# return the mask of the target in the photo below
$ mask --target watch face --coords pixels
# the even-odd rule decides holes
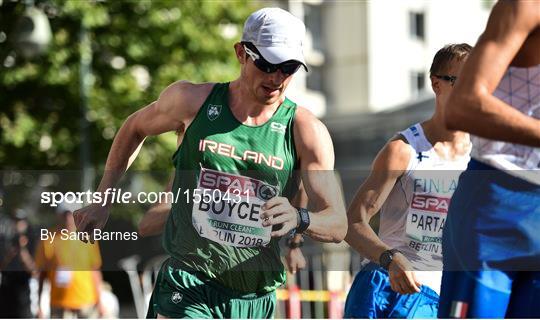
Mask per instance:
[[[392,252],[386,251],[381,255],[380,262],[381,266],[386,269],[388,269],[390,263],[391,263],[393,256]]]

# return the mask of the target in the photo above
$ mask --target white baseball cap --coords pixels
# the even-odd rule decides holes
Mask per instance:
[[[263,8],[251,14],[245,22],[242,37],[242,42],[251,42],[268,62],[274,64],[278,64],[290,60],[295,60],[300,62],[306,66],[302,49],[302,45],[305,35],[305,26],[302,21],[287,11],[279,8]]]

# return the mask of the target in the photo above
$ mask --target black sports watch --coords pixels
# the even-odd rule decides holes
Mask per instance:
[[[296,233],[300,234],[307,230],[310,224],[310,220],[309,211],[305,208],[297,208],[297,214],[298,212],[297,221]]]
[[[393,256],[397,253],[402,253],[397,249],[389,249],[391,250],[387,250],[382,253],[379,258],[379,264],[386,270],[388,270],[390,264],[393,260]]]

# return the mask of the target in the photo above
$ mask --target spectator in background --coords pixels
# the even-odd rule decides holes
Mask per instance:
[[[36,263],[39,274],[39,287],[38,292],[40,301],[45,278],[50,282],[51,290],[50,296],[51,318],[95,318],[103,315],[104,309],[100,302],[100,296],[102,281],[102,276],[100,271],[101,263],[101,258],[98,244],[83,243],[76,238],[71,240],[62,235],[75,235],[76,230],[73,218],[73,212],[76,208],[61,203],[57,209],[58,224],[52,232],[56,232],[55,238],[39,242],[36,253]],[[41,319],[45,316],[40,308],[38,315]]]
[[[0,318],[28,318],[32,317],[30,306],[30,281],[34,267],[34,261],[32,255],[34,247],[33,238],[30,226],[27,219],[27,212],[21,209],[16,209],[12,219],[4,217],[0,223],[2,226],[0,231],[4,240],[3,251],[0,257],[0,268],[1,272],[0,289]]]

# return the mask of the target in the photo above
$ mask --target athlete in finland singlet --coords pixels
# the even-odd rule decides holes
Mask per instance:
[[[399,178],[381,209],[380,214],[380,221],[379,236],[388,246],[400,250],[411,263],[416,271],[416,275],[419,281],[439,294],[442,272],[442,232],[453,192],[456,188],[460,173],[465,170],[470,159],[468,155],[449,160],[441,158],[427,139],[420,124],[416,124],[405,130],[398,133],[408,141],[411,154],[406,172]]]

